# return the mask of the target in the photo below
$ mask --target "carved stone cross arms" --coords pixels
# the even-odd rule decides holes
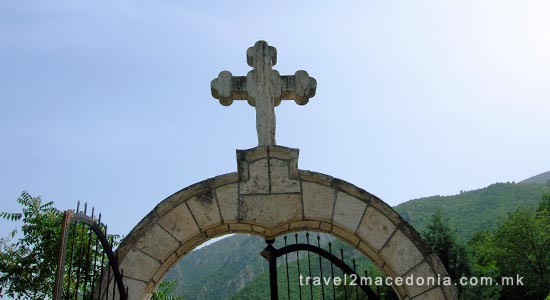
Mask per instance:
[[[222,105],[227,106],[231,105],[234,100],[247,100],[250,105],[256,107],[256,125],[258,137],[258,146],[269,146],[276,145],[275,138],[275,130],[276,126],[274,108],[280,104],[282,100],[293,100],[300,105],[304,105],[315,95],[316,87],[316,80],[308,75],[304,70],[297,71],[293,76],[280,76],[279,71],[271,69],[277,62],[276,49],[263,41],[259,41],[247,50],[247,64],[254,68],[245,76],[234,76],[228,71],[222,71],[217,78],[211,81],[211,92],[213,97],[219,100]]]

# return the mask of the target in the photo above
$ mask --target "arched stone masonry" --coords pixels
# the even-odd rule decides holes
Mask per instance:
[[[124,239],[118,249],[120,265],[124,270],[125,282],[129,288],[129,299],[149,299],[152,292],[170,268],[180,259],[200,244],[214,237],[230,233],[241,233],[256,234],[268,239],[288,232],[306,230],[328,233],[349,243],[367,256],[388,276],[442,277],[448,275],[438,257],[433,254],[417,232],[390,207],[377,197],[347,182],[323,174],[297,169],[298,150],[279,146],[269,146],[237,151],[238,172],[219,176],[199,182],[173,194],[155,207]],[[441,299],[452,300],[457,299],[455,288],[451,286],[393,286],[401,299],[410,300]]]

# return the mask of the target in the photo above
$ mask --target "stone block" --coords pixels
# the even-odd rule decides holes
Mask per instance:
[[[180,242],[185,240],[195,235],[200,232],[198,227],[186,204],[182,203],[169,212],[158,222],[162,227],[173,235]]]
[[[144,235],[136,242],[136,247],[146,253],[160,261],[163,261],[171,252],[175,251],[179,244],[177,240],[165,230],[157,224],[144,233]]]
[[[210,229],[206,231],[206,235],[210,238],[218,236],[228,232],[228,228],[229,228],[227,224],[224,224]]]
[[[153,281],[158,284],[171,267],[174,265],[179,258],[176,254],[177,253],[172,253],[162,264],[158,270],[153,277]]]
[[[216,189],[216,195],[218,202],[222,218],[224,223],[232,223],[237,222],[238,218],[238,184],[234,183],[236,184],[231,184],[222,186]]]
[[[396,230],[396,227],[391,220],[389,220],[386,216],[376,209],[371,206],[369,206],[366,211],[364,216],[357,231],[357,233],[362,239],[366,241],[378,252],[390,237],[392,233]]]
[[[274,158],[269,159],[270,169],[271,193],[300,193],[301,189],[300,181],[296,179],[291,178],[289,162]]]
[[[333,234],[348,242],[351,245],[355,247],[358,246],[359,242],[359,238],[357,237],[352,233],[348,231],[337,226],[333,226],[332,231]]]
[[[385,215],[397,226],[403,222],[405,222],[404,221],[397,212],[396,212],[388,205],[380,199],[374,196],[369,200],[369,205],[375,208],[383,214]]]
[[[209,181],[211,189],[214,189],[224,185],[226,185],[239,182],[238,181],[238,173],[236,172],[232,172],[234,173],[230,173],[217,176],[210,179]]]
[[[428,290],[437,286],[437,275],[433,271],[430,266],[427,262],[423,262],[417,266],[407,274],[404,278],[408,278],[409,276],[413,276],[413,285],[407,285],[408,293],[412,298]],[[430,280],[434,280],[434,282],[428,281],[428,277]],[[422,278],[422,282],[419,281],[419,278]],[[421,283],[420,285],[417,283]]]
[[[364,212],[367,205],[366,203],[358,199],[347,194],[342,192],[338,192],[337,195],[335,204],[333,220],[336,224],[341,226],[352,232],[355,232],[360,222]]]
[[[336,195],[335,191],[329,187],[314,183],[304,182],[302,183],[303,193],[304,215],[304,219],[321,220],[325,220],[330,221],[332,217]]]
[[[289,229],[294,230],[298,229],[303,230],[307,230],[318,229],[320,225],[320,222],[316,221],[300,221],[296,222],[292,222],[289,227]]]
[[[237,150],[236,152],[237,158],[237,162],[239,163],[243,161],[248,161],[248,162],[257,160],[268,157],[268,147],[264,146],[259,146],[257,147],[244,150]]]
[[[332,230],[333,225],[329,223],[323,222],[321,222],[320,227],[321,230],[327,232],[331,232]]]
[[[271,230],[263,226],[252,225],[252,231],[263,237],[271,236],[272,234]],[[288,225],[286,224],[283,225],[286,226],[288,229]],[[286,230],[285,228],[284,230]]]
[[[441,300],[446,299],[444,294],[441,288],[435,288],[431,290],[430,290],[427,292],[422,294],[415,297],[411,297],[411,300]]]
[[[290,224],[288,223],[284,224],[282,224],[272,228],[269,229],[271,229],[270,236],[275,236],[279,233],[286,232],[290,229]]]
[[[187,239],[177,251],[176,254],[180,257],[190,252],[196,247],[201,244],[205,242],[208,238],[204,232],[195,235]]]
[[[340,179],[335,178],[334,180],[333,178],[332,186],[337,190],[343,192],[363,201],[363,202],[367,202],[372,198],[372,194],[371,194],[360,188],[354,185]]]
[[[145,282],[149,282],[160,265],[159,261],[150,256],[135,248],[131,248],[128,252],[126,256],[120,265],[121,269],[124,269],[124,276]]]
[[[302,220],[302,215],[301,194],[272,194],[270,195],[241,195],[241,204],[239,210],[239,215],[242,221],[253,223],[268,227],[273,227],[293,221],[298,221]]]
[[[187,204],[191,212],[201,229],[205,230],[221,224],[221,217],[217,202],[211,190],[210,191],[192,198],[187,201]]]
[[[249,232],[252,230],[252,226],[251,224],[247,224],[237,223],[235,224],[229,224],[229,230],[232,232]]]
[[[303,182],[307,181],[308,182],[317,183],[326,186],[330,186],[332,185],[333,177],[330,176],[325,174],[310,171],[306,170],[299,170],[300,178]]]
[[[271,158],[275,158],[283,160],[298,160],[299,154],[299,149],[292,148],[281,146],[275,145],[273,146],[269,146],[269,155]]]
[[[124,280],[124,284],[127,286],[128,290],[128,299],[141,299],[141,297],[146,287],[146,283],[144,282],[125,277]],[[106,298],[108,299],[112,299],[112,297],[110,298]]]
[[[398,229],[380,252],[380,254],[383,258],[399,276],[401,276],[406,273],[423,260],[423,256],[421,253],[411,240]]]
[[[247,163],[243,163],[242,170],[247,174],[239,177],[247,179],[240,182],[240,194],[269,194],[270,190],[269,174],[268,165],[268,158],[257,160],[257,161]]]
[[[367,244],[362,241],[358,244],[358,249],[364,254],[379,267],[383,267],[384,262],[377,252],[377,251],[372,248]]]

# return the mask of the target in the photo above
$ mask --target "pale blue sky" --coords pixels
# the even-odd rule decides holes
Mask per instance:
[[[362,187],[392,205],[421,196],[457,194],[460,190],[477,189],[498,181],[516,181],[550,170],[550,121],[550,1],[272,1],[215,2],[211,1],[0,1],[0,212],[18,209],[15,200],[23,189],[63,208],[72,208],[78,199],[97,206],[114,233],[125,234],[161,200],[194,182],[236,170],[235,150],[256,146],[254,109],[241,101],[224,108],[210,94],[210,82],[223,69],[242,76],[249,70],[244,51],[262,38],[278,49],[277,71],[288,75],[302,68],[318,80],[317,95],[304,107],[287,101],[277,108],[277,144],[301,149],[299,168],[326,173]],[[11,224],[0,220],[0,232],[3,237]]]

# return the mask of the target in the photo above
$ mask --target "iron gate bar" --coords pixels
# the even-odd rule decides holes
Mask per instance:
[[[277,268],[276,263],[277,253],[277,249],[272,244],[276,241],[274,239],[266,240],[267,245],[265,249],[260,253],[269,263],[270,282],[271,300],[278,300],[278,296],[277,273]]]
[[[310,253],[308,250],[307,254],[308,260],[308,266],[309,276],[310,278],[312,277],[311,266]],[[313,285],[310,285],[310,299],[313,300]],[[309,232],[306,232],[306,241],[309,246]]]
[[[309,253],[312,252],[322,256],[341,269],[345,275],[356,275],[356,294],[357,292],[357,285],[367,294],[368,299],[375,300],[379,299],[379,298],[368,285],[363,285],[358,274],[354,270],[344,263],[343,256],[343,251],[341,248],[341,253],[342,259],[340,259],[329,252],[319,247],[313,245],[300,243],[285,246],[277,250],[272,244],[276,241],[272,239],[273,240],[266,240],[267,246],[260,254],[269,262],[270,279],[271,299],[274,300],[278,300],[277,268],[276,259],[281,256],[289,253],[301,251],[307,251],[309,259]],[[344,285],[344,291],[347,295],[346,285]],[[311,268],[309,268],[310,276],[311,278]],[[309,295],[313,298],[313,292]],[[306,234],[306,238],[308,238],[308,234]]]
[[[300,269],[300,265],[299,252],[296,252],[297,266],[298,270],[298,274],[301,274]],[[298,281],[299,295],[299,299],[302,300],[302,292],[300,283]],[[296,232],[295,237],[295,242],[297,245],[298,241],[298,235]]]
[[[344,260],[344,258],[343,249],[340,249],[340,254],[342,263]],[[346,300],[347,298],[347,287],[348,286],[344,285],[344,296]],[[343,269],[342,272],[343,276],[345,276],[345,272]]]
[[[321,255],[318,255],[319,260],[320,274],[321,278],[324,278],[323,275],[322,260]],[[325,297],[324,284],[321,284],[322,296],[323,299],[325,299]],[[320,237],[321,236],[317,235],[317,247],[320,248],[321,248],[320,243]]]
[[[333,299],[336,299],[336,290],[334,284],[332,285],[333,295]],[[331,277],[334,278],[334,269],[333,267],[334,265],[331,261]],[[332,243],[330,242],[328,242],[329,252],[330,253],[332,254]]]
[[[288,254],[285,254],[286,273],[287,287],[287,291],[288,299],[290,299],[290,283],[289,276],[288,259]],[[285,247],[287,244],[287,237],[285,234],[284,239]]]
[[[127,300],[127,293],[122,280],[122,276],[120,271],[118,268],[118,259],[114,256],[111,245],[106,238],[106,232],[104,233],[101,229],[100,225],[92,218],[84,214],[78,212],[78,205],[77,208],[77,213],[73,213],[71,210],[65,211],[62,226],[62,239],[60,243],[60,249],[58,259],[58,267],[55,286],[54,289],[54,300],[62,300],[63,285],[64,267],[66,256],[67,241],[69,224],[75,223],[75,233],[79,223],[86,224],[90,229],[94,231],[100,242],[108,259],[110,268],[107,269],[108,277],[110,273],[109,269],[113,272],[114,277],[121,299],[122,300]],[[72,262],[73,252],[70,258]],[[74,241],[71,247],[74,248]],[[77,278],[78,281],[81,278]]]

